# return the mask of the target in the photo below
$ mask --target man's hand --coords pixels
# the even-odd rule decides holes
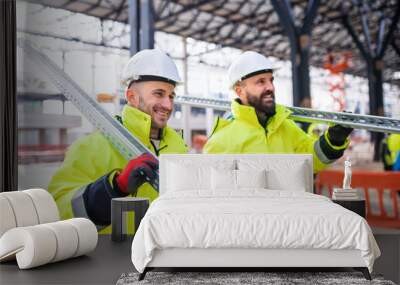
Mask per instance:
[[[127,194],[136,194],[137,190],[142,184],[146,182],[150,182],[156,178],[157,178],[158,162],[152,155],[148,154],[143,154],[138,157],[129,161],[127,165],[123,171],[119,174],[117,176],[115,180],[120,191]]]
[[[328,128],[328,138],[331,143],[336,146],[340,146],[344,144],[347,138],[353,130],[353,128],[350,128],[339,125],[335,125]]]

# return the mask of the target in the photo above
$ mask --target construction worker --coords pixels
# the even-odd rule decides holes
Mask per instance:
[[[349,143],[348,137],[352,130],[339,125],[331,126],[318,138],[314,138],[308,135],[297,126],[295,122],[289,119],[290,111],[283,106],[275,104],[275,90],[273,82],[273,72],[274,68],[269,60],[264,56],[254,51],[246,51],[233,62],[228,71],[229,84],[236,94],[238,98],[233,101],[231,106],[232,118],[228,120],[218,118],[211,135],[204,149],[204,153],[313,153],[314,171],[319,171],[342,156]]]
[[[101,233],[110,233],[111,199],[117,197],[123,197],[131,194],[152,199],[157,198],[158,192],[150,185],[158,168],[158,161],[151,154],[145,154],[131,160],[127,161],[118,151],[98,130],[97,131],[78,140],[70,146],[62,165],[50,180],[49,191],[54,197],[59,208],[61,217],[65,219],[76,217],[86,217],[92,220],[97,226]],[[187,148],[181,136],[166,124],[173,110],[175,85],[181,82],[175,63],[164,53],[154,49],[140,51],[131,58],[125,68],[123,75],[123,81],[126,86],[125,94],[127,102],[122,111],[122,116],[117,118],[122,125],[156,155],[164,153],[187,153]]]
[[[393,170],[394,171],[399,171],[400,169],[400,134],[390,134],[389,136],[382,140],[380,152],[384,165],[384,169],[389,171]]]

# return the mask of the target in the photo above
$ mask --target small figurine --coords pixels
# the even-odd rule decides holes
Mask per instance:
[[[352,189],[351,186],[352,171],[351,170],[351,161],[349,157],[348,156],[346,160],[344,163],[345,167],[344,174],[343,185],[343,189]]]

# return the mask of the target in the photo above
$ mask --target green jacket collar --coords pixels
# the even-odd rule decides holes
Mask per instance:
[[[235,100],[233,100],[231,105],[231,109],[234,117],[236,119],[245,121],[251,124],[251,125],[263,127],[259,123],[255,110],[253,107],[240,104],[240,103]],[[276,113],[269,121],[267,125],[268,131],[272,133],[281,125],[283,121],[289,117],[291,111],[286,108],[282,105],[276,104]]]
[[[132,107],[128,105],[124,105],[122,112],[122,121],[124,126],[139,139],[143,142],[149,143],[150,139],[151,121],[151,116],[143,112],[136,108]],[[164,127],[162,137],[164,137],[165,129]]]

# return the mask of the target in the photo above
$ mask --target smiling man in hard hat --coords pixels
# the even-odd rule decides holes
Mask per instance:
[[[231,65],[228,71],[229,84],[238,97],[231,104],[232,117],[228,120],[218,119],[214,127],[212,134],[204,148],[204,153],[308,153],[313,154],[314,170],[316,172],[322,169],[328,164],[340,158],[349,143],[348,137],[352,130],[338,125],[331,127],[318,138],[313,138],[302,131],[295,122],[288,118],[291,110],[275,103],[274,68],[270,61],[264,56],[256,52],[246,51],[237,58]]]
[[[152,155],[145,154],[129,161],[124,158],[101,133],[97,131],[75,142],[69,149],[61,167],[52,178],[49,187],[49,192],[54,196],[63,219],[75,217],[85,217],[91,219],[103,233],[110,232],[111,212],[111,198],[127,196],[131,194],[152,199],[157,198],[157,191],[146,182],[155,178],[155,173],[158,168],[158,163]],[[123,78],[126,89],[125,94],[127,102],[122,111],[122,116],[116,118],[119,122],[157,156],[162,153],[187,153],[187,148],[181,136],[172,129],[167,126],[167,122],[172,113],[175,94],[175,86],[181,81],[175,64],[167,55],[159,50],[152,49],[140,51],[131,58],[125,68]]]

